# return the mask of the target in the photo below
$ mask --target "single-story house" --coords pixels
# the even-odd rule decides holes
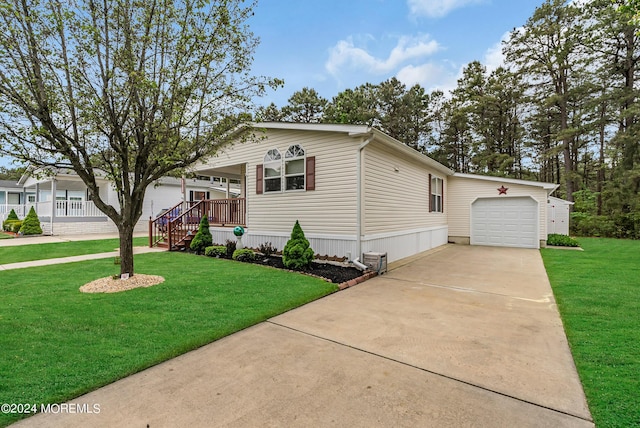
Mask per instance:
[[[279,249],[283,248],[297,219],[317,255],[345,259],[354,259],[366,252],[388,253],[389,262],[451,242],[475,245],[493,245],[538,248],[547,241],[547,198],[558,188],[556,184],[457,173],[378,130],[365,125],[311,124],[270,122],[253,124],[256,139],[227,146],[214,158],[196,167],[197,174],[207,176],[232,176],[241,179],[242,225],[247,229],[243,241],[246,246],[257,248],[262,243],[270,242]],[[222,221],[210,227],[215,241],[221,243],[233,237],[230,227],[238,221]],[[200,212],[211,212],[211,207]]]
[[[27,171],[13,187],[17,190],[9,194],[12,199],[8,200],[17,204],[7,204],[7,214],[13,207],[21,219],[33,205],[40,219],[44,234],[53,235],[103,233],[117,232],[117,228],[109,218],[96,207],[86,186],[74,171],[61,169],[48,174],[41,174],[29,167]],[[238,185],[223,181],[218,178],[208,177],[186,178],[183,185],[181,178],[164,177],[147,188],[142,215],[136,227],[136,231],[143,232],[148,231],[149,217],[154,218],[163,211],[172,207],[185,198],[189,201],[233,197],[239,194]],[[117,193],[111,183],[105,178],[98,178],[100,197],[113,206],[118,207]],[[19,199],[13,196],[16,192],[22,195]]]

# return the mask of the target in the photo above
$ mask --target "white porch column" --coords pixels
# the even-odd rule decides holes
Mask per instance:
[[[56,214],[56,199],[57,187],[57,183],[56,179],[52,177],[51,180],[51,206],[50,225],[50,229],[51,235],[54,235],[54,221]]]
[[[35,196],[35,209],[38,214],[40,212],[39,208],[40,196],[40,187],[39,183],[36,183],[35,188],[36,195]]]

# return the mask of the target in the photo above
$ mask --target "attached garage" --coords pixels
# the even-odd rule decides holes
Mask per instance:
[[[476,199],[471,206],[471,232],[470,241],[471,245],[480,245],[528,248],[539,248],[539,235],[538,224],[539,202],[531,197],[489,197]]]

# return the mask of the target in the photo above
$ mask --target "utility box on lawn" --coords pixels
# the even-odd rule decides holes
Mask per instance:
[[[387,253],[368,252],[363,254],[363,263],[370,269],[380,274],[387,272]]]

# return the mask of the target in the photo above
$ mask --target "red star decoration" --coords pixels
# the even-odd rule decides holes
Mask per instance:
[[[499,195],[503,195],[502,194],[506,195],[507,193],[508,188],[507,188],[502,185],[501,187],[497,189],[499,193]]]

